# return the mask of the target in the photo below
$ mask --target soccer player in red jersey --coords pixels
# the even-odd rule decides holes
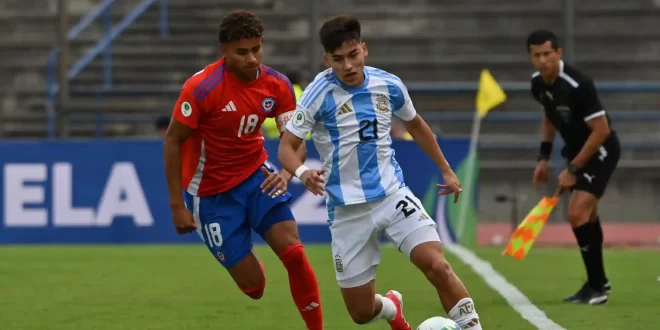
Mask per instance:
[[[251,230],[257,232],[277,254],[288,271],[290,288],[295,303],[309,330],[323,330],[323,322],[319,289],[315,274],[309,263],[299,238],[297,226],[289,206],[291,195],[285,190],[292,175],[284,170],[275,174],[266,162],[268,158],[260,128],[266,117],[275,117],[281,132],[296,107],[294,92],[291,84],[284,75],[262,64],[263,25],[259,18],[249,12],[239,11],[228,14],[222,21],[219,32],[220,49],[224,57],[191,77],[185,83],[173,111],[173,117],[164,141],[164,161],[174,224],[179,235],[196,230],[215,258],[225,267],[240,289],[251,298],[258,299],[262,297],[266,282],[262,265],[252,250]],[[297,151],[304,160],[306,151],[302,148]]]

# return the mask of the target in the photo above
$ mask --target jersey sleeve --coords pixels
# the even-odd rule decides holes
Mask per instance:
[[[296,108],[296,98],[294,89],[291,83],[286,77],[282,76],[282,79],[278,79],[277,103],[275,109],[272,113],[272,118],[273,116],[276,120],[277,127],[281,133],[286,129],[287,122],[292,118]]]
[[[331,93],[334,85],[329,78],[329,71],[327,70],[318,74],[312,82],[304,90],[297,105],[296,109],[291,118],[286,125],[286,129],[299,138],[305,139],[307,133],[311,131],[317,121],[320,120],[323,110],[326,106],[324,101],[326,93]]]
[[[582,114],[585,121],[589,121],[595,118],[606,115],[606,113],[598,97],[597,91],[593,81],[585,81],[580,84],[576,90],[576,102]]]
[[[286,129],[294,135],[301,139],[305,139],[307,133],[311,131],[316,122],[316,116],[319,110],[318,108],[311,110],[306,108],[299,104],[298,105],[290,120],[286,123]]]
[[[200,117],[203,111],[204,111],[202,105],[193,94],[196,86],[192,80],[188,80],[184,85],[181,91],[178,99],[174,107],[172,117],[176,120],[184,125],[194,129],[198,127]]]
[[[397,79],[388,89],[390,94],[392,105],[392,109],[393,113],[404,121],[409,121],[415,118],[417,114],[416,110],[410,97],[408,91],[406,87],[401,81]]]

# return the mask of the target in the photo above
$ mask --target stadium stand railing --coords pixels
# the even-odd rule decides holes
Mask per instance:
[[[168,34],[168,11],[167,0],[143,0],[113,28],[111,10],[115,0],[104,0],[87,15],[66,34],[69,42],[74,40],[89,26],[100,17],[103,16],[103,37],[81,58],[74,62],[67,72],[67,80],[71,81],[98,56],[103,52],[104,60],[104,89],[112,90],[112,42],[120,35],[148,9],[156,3],[160,3],[160,34],[164,39]],[[56,135],[55,99],[59,91],[56,75],[58,61],[59,47],[54,47],[49,53],[47,59],[47,90],[48,136],[52,138]]]
[[[103,68],[99,85],[91,86],[77,85],[69,89],[73,92],[85,92],[95,96],[101,106],[108,97],[164,94],[173,95],[179,93],[179,87],[170,85],[152,88],[134,88],[130,86],[115,86],[113,83],[112,42],[154,4],[160,3],[159,21],[161,38],[168,36],[168,0],[143,0],[115,26],[111,25],[108,13],[115,0],[104,0],[77,25],[68,34],[68,39],[72,40],[92,22],[100,18],[105,20],[103,37],[81,58],[72,65],[67,76],[68,80],[72,80],[96,58],[103,55]],[[146,123],[154,120],[154,113],[135,113],[125,114],[100,111],[67,114],[73,122],[95,124],[97,137],[103,137],[105,123]],[[407,85],[411,94],[429,94],[439,96],[454,94],[476,94],[478,86],[476,82],[446,82],[440,83],[412,82]],[[636,81],[608,81],[597,83],[599,92],[608,93],[660,93],[660,82]],[[48,58],[48,101],[50,105],[48,130],[49,136],[54,137],[56,129],[56,118],[54,114],[54,104],[58,89],[55,75],[57,63],[57,49],[54,48]],[[534,122],[540,119],[540,112],[523,111],[527,108],[522,106],[514,111],[493,111],[485,120],[491,122]],[[449,108],[453,111],[436,111],[432,108],[423,106],[424,116],[429,121],[444,121],[458,123],[467,123],[473,120],[472,114],[464,109]],[[620,121],[660,121],[660,110],[641,110],[629,111],[617,108],[609,112],[613,120]],[[520,139],[519,141],[484,141],[479,145],[483,149],[491,149],[514,148],[521,149],[537,147]],[[529,82],[503,82],[502,87],[507,93],[520,95],[529,92]],[[637,142],[623,141],[626,147],[647,149],[660,147],[660,141],[643,141]]]

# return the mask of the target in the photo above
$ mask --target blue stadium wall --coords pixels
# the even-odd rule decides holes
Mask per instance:
[[[0,244],[98,244],[201,243],[197,234],[177,235],[172,225],[167,190],[162,162],[162,143],[158,141],[104,141],[71,142],[45,141],[0,142],[0,164],[2,168],[0,200]],[[413,142],[395,141],[396,158],[403,170],[406,183],[424,203],[425,208],[440,224],[439,228],[445,240],[455,238],[449,219],[451,215],[446,206],[452,204],[436,194],[435,184],[443,180],[439,170]],[[292,208],[300,227],[301,237],[305,243],[324,243],[330,240],[324,199],[307,192],[298,180],[294,179],[288,188],[293,196]],[[441,146],[452,167],[458,167],[465,161],[469,140],[441,140]],[[319,167],[320,161],[313,143],[308,143],[308,166]],[[277,169],[277,141],[267,141],[266,146],[273,164]]]

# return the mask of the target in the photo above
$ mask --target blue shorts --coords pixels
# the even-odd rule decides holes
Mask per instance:
[[[198,223],[198,233],[216,259],[227,269],[234,266],[251,252],[253,246],[252,241],[252,229],[262,237],[275,224],[283,221],[295,220],[288,204],[292,197],[287,191],[283,196],[272,198],[266,193],[262,193],[260,186],[266,178],[259,168],[257,171],[237,186],[228,191],[213,196],[203,197],[196,197],[184,191],[184,198],[187,206],[193,214],[195,219]]]

